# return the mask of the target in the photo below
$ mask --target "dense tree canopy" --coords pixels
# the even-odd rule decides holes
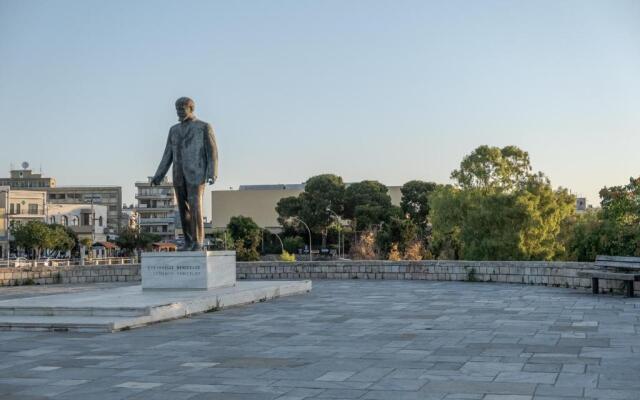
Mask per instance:
[[[151,250],[153,243],[159,242],[162,238],[159,235],[151,233],[143,232],[138,229],[127,227],[120,232],[115,242],[119,247],[129,253],[130,253],[136,250]]]
[[[606,187],[600,191],[601,203],[601,210],[591,210],[575,218],[567,224],[565,238],[569,258],[581,261],[593,261],[597,255],[636,256],[640,256],[640,178],[630,178],[629,184],[620,186]]]
[[[308,225],[311,231],[322,235],[323,245],[327,238],[328,228],[333,222],[333,216],[332,211],[339,215],[343,213],[344,202],[345,186],[341,177],[331,174],[325,174],[312,177],[308,179],[305,185],[305,191],[297,197],[289,197],[281,199],[276,206],[279,221],[284,227],[292,224],[297,225],[298,221],[292,221],[291,217],[298,217]]]
[[[603,218],[608,220],[617,222],[621,224],[626,224],[631,225],[640,223],[640,177],[638,178],[630,178],[629,184],[620,186],[614,186],[609,188],[605,187],[600,192],[601,203]]]
[[[389,220],[393,212],[391,198],[388,193],[388,188],[379,182],[375,181],[366,180],[348,186],[345,191],[344,200],[344,217],[355,222],[355,229],[360,230],[370,229],[375,225],[379,225]]]
[[[233,238],[235,249],[237,253],[238,260],[243,261],[255,261],[259,260],[259,254],[257,249],[261,242],[262,234],[262,229],[254,222],[252,218],[243,216],[233,216],[227,226],[227,230]]]
[[[404,184],[401,188],[402,198],[400,206],[403,212],[423,231],[425,231],[428,223],[428,218],[430,210],[430,203],[429,198],[438,186],[436,183],[413,180]]]
[[[400,207],[392,205],[387,188],[377,181],[364,181],[345,186],[340,177],[329,174],[315,176],[308,180],[305,191],[299,196],[284,198],[277,204],[278,219],[285,229],[283,236],[284,246],[292,251],[302,246],[309,236],[291,217],[298,217],[306,222],[315,234],[322,234],[323,246],[335,218],[328,208],[343,218],[352,220],[352,225],[340,233],[351,249],[351,255],[366,258],[416,259],[435,256],[442,259],[517,260],[592,260],[599,254],[640,256],[640,178],[632,178],[627,185],[605,187],[600,191],[602,209],[575,214],[575,197],[563,188],[554,189],[545,174],[534,172],[527,152],[515,146],[498,147],[480,146],[464,157],[459,166],[451,175],[454,185],[439,185],[431,182],[411,181],[403,185]]]
[[[64,226],[54,224],[48,225],[40,221],[29,221],[25,223],[13,224],[11,228],[11,233],[14,239],[15,245],[22,248],[28,253],[32,253],[39,258],[44,250],[63,252],[71,251],[77,244],[77,237]]]
[[[517,189],[527,182],[531,173],[531,167],[528,153],[515,146],[508,146],[501,148],[483,145],[477,148],[470,154],[464,157],[458,169],[452,172],[451,178],[456,181],[458,186],[463,189],[490,189],[504,191],[511,191]]]
[[[463,159],[459,170],[454,171],[452,177],[457,180],[457,188],[440,188],[432,197],[432,217],[434,236],[434,250],[442,257],[484,260],[551,260],[564,254],[565,248],[559,238],[564,221],[572,215],[575,207],[575,198],[563,189],[553,190],[548,179],[541,174],[532,174],[527,153],[513,146],[500,149],[482,146]]]

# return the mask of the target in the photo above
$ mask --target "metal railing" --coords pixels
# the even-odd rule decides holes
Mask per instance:
[[[47,267],[54,268],[58,267],[90,265],[119,265],[136,264],[138,260],[134,257],[106,257],[104,258],[85,258],[84,261],[80,259],[60,259],[38,260],[19,259],[17,260],[0,260],[0,268],[38,268]]]

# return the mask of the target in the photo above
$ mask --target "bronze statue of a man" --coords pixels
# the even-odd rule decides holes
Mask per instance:
[[[203,249],[204,235],[204,226],[202,205],[205,183],[213,184],[217,178],[217,163],[218,159],[217,148],[213,129],[210,124],[196,119],[194,114],[195,104],[191,98],[181,97],[176,101],[175,106],[180,123],[174,125],[170,129],[164,154],[156,173],[151,181],[151,185],[159,185],[173,162],[173,181],[185,242],[182,251],[197,251]]]

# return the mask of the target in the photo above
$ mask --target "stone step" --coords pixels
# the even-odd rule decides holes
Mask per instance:
[[[312,281],[240,281],[234,287],[220,288],[201,291],[181,291],[169,290],[143,291],[141,286],[130,286],[110,289],[25,298],[0,301],[0,309],[14,314],[0,314],[0,330],[110,332],[139,327],[158,322],[181,318],[208,311],[216,311],[224,308],[260,302],[283,296],[307,293],[312,289]]]
[[[67,316],[2,316],[0,322],[0,331],[48,331],[71,332],[112,332],[119,329],[114,329],[115,326],[121,326],[123,322],[130,320],[126,318],[100,317],[84,317],[75,316],[71,317]]]
[[[117,316],[126,317],[150,315],[151,311],[149,307],[82,307],[78,306],[74,307],[42,307],[20,306],[0,306],[0,316]]]

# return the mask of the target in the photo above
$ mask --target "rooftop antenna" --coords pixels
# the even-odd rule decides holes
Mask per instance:
[[[29,163],[27,161],[23,161],[21,165],[24,170],[25,168],[25,170],[29,168]]]
[[[42,165],[40,162],[40,166],[39,171],[42,176]]]

